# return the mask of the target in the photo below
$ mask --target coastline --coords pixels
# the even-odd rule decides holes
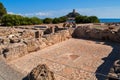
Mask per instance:
[[[100,22],[103,23],[113,23],[111,22],[116,23],[120,22],[120,18],[99,18]]]

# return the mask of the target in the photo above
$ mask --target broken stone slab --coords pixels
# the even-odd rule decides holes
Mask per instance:
[[[31,80],[55,80],[54,73],[51,71],[50,70],[46,64],[41,64],[39,65],[32,70],[28,76],[28,79]]]

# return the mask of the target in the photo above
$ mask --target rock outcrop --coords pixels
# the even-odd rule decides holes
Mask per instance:
[[[48,66],[44,64],[41,64],[39,65],[32,70],[28,76],[28,79],[31,80],[55,80],[54,73],[48,69],[50,68],[46,67]]]

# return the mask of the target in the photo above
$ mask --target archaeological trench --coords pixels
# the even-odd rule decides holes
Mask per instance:
[[[81,26],[79,25],[75,28],[65,28],[53,27],[47,28],[41,27],[43,28],[36,27],[38,28],[32,27],[21,27],[23,26],[16,27],[10,28],[12,27],[0,27],[0,80],[119,80],[120,76],[120,62],[119,58],[120,54],[120,30],[117,26],[117,28],[105,27],[107,28],[97,28],[87,25],[88,26],[84,25]]]

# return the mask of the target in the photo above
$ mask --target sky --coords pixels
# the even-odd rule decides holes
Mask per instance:
[[[76,9],[76,12],[80,13],[82,15],[92,16],[93,15],[97,16],[99,18],[120,18],[120,0],[0,0],[0,2],[2,2],[5,7],[6,8],[8,13],[11,14],[17,14],[30,17],[35,16],[40,18],[53,17],[51,18],[63,16],[69,13],[70,11],[71,13],[73,9]]]

